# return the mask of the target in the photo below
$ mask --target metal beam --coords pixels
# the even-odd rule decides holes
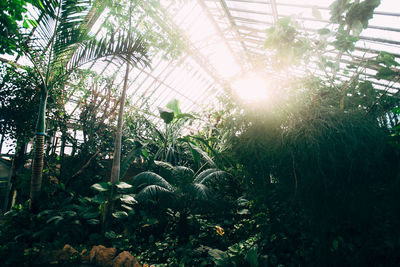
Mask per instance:
[[[144,1],[143,0],[140,4],[145,6],[150,9],[153,9],[154,13],[151,14],[151,16],[157,24],[169,34],[171,34],[171,29],[166,26],[166,21],[177,31],[178,31],[182,39],[187,43],[192,44],[187,49],[187,53],[201,66],[203,70],[219,84],[223,84],[223,79],[218,76],[217,72],[210,63],[205,58],[202,54],[192,43],[189,39],[180,29],[173,21],[162,7],[160,7],[156,10]],[[162,16],[165,19],[161,19]]]
[[[274,20],[275,25],[276,24],[278,20],[278,14],[276,2],[275,0],[270,0],[269,3],[271,7],[272,12]]]
[[[247,47],[244,43],[238,30],[237,27],[236,23],[230,12],[230,11],[225,1],[226,0],[219,0],[219,2],[221,5],[224,12],[230,23],[230,25],[233,31],[236,36],[237,40],[241,44],[242,48],[246,55],[249,62],[252,63],[251,55],[249,53]]]
[[[209,11],[203,0],[197,0],[197,2],[201,7],[206,14],[209,19],[217,32],[218,32],[219,37],[224,41],[237,64],[241,69],[244,73],[243,64],[241,64],[240,60],[237,56],[237,55],[233,50],[225,35],[214,18]]]

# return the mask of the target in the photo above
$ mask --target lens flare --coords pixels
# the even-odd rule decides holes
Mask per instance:
[[[235,93],[242,99],[246,101],[255,102],[259,102],[264,101],[268,99],[268,81],[259,74],[255,73],[250,73],[233,82],[232,87]]]

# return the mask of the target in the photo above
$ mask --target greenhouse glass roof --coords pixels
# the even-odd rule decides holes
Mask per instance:
[[[330,23],[330,6],[333,0],[318,1],[304,0],[291,1],[287,0],[182,0],[178,1],[163,0],[159,1],[134,1],[133,12],[135,27],[144,32],[149,29],[158,32],[166,38],[180,43],[181,51],[173,56],[166,56],[165,50],[153,50],[151,68],[139,66],[132,69],[129,78],[129,94],[132,104],[139,109],[145,105],[149,105],[151,113],[157,114],[157,107],[164,106],[172,99],[179,99],[183,111],[200,111],[203,105],[211,105],[216,102],[215,96],[224,91],[232,89],[243,78],[253,74],[267,77],[269,83],[273,80],[277,83],[312,74],[332,82],[349,79],[355,75],[361,79],[365,77],[374,84],[374,88],[393,95],[397,94],[400,88],[399,75],[390,80],[383,80],[375,78],[379,66],[363,63],[378,56],[381,51],[389,52],[396,57],[400,57],[400,7],[397,0],[382,0],[380,5],[376,8],[367,28],[361,32],[353,50],[348,53],[339,52],[332,46],[333,36],[326,35],[328,45],[321,55],[312,55],[308,63],[301,62],[288,68],[274,68],[271,63],[272,52],[266,45],[267,31],[283,18],[290,17],[310,41],[315,43],[319,41],[318,32],[322,29],[335,30],[338,26]],[[120,85],[123,81],[124,65],[117,65],[110,62],[90,66],[102,74],[115,77],[114,85]],[[112,20],[113,14],[106,8],[96,16],[90,18],[93,34],[102,34],[101,25]],[[322,56],[325,61],[337,62],[338,70],[319,68],[316,63]],[[399,67],[392,67],[395,73],[400,72]],[[359,66],[353,69],[345,69],[350,65]]]
[[[214,96],[226,88],[231,88],[235,81],[249,72],[261,72],[276,79],[289,79],[309,74],[327,76],[314,63],[280,71],[272,68],[268,62],[270,51],[265,47],[266,33],[281,18],[290,17],[301,25],[301,28],[309,33],[309,38],[315,38],[319,29],[336,27],[329,22],[330,13],[329,6],[333,1],[322,1],[300,0],[296,1],[254,0],[196,0],[191,1],[161,1],[161,5],[152,5],[151,1],[138,1],[137,8],[152,9],[151,18],[165,32],[178,33],[179,37],[185,44],[184,52],[176,59],[165,59],[160,51],[152,60],[152,69],[135,68],[130,76],[131,85],[129,92],[139,108],[144,99],[150,99],[150,107],[164,106],[171,99],[176,98],[181,101],[183,110],[198,110],[202,104],[209,104],[215,101]],[[336,51],[332,46],[328,47],[324,56],[329,59],[338,60],[340,68],[353,64],[358,66],[367,59],[376,58],[381,50],[400,57],[400,10],[396,0],[382,0],[380,6],[376,9],[367,29],[363,30],[353,52],[344,54]],[[335,79],[348,79],[357,71],[360,77],[368,77],[375,85],[376,89],[387,90],[389,86],[389,93],[396,94],[400,87],[398,82],[378,80],[373,77],[378,69],[370,65],[361,70],[348,71],[335,73]]]

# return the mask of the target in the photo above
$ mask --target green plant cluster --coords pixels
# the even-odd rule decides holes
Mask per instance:
[[[400,261],[400,102],[389,88],[379,91],[371,81],[362,75],[366,63],[378,70],[373,78],[394,81],[398,79],[399,60],[387,51],[342,70],[353,73],[349,80],[341,80],[337,77],[339,60],[333,60],[323,55],[329,45],[338,49],[339,56],[352,52],[361,31],[366,25],[379,1],[359,1],[337,0],[331,6],[331,28],[318,29],[313,42],[297,22],[288,18],[281,19],[268,31],[265,46],[271,53],[270,63],[279,69],[306,63],[314,56],[320,60],[316,63],[327,77],[308,76],[280,85],[276,85],[273,102],[252,105],[240,102],[228,92],[221,99],[220,107],[200,113],[185,113],[178,100],[173,99],[162,107],[152,107],[147,101],[141,108],[127,100],[121,132],[121,161],[118,181],[109,181],[114,154],[114,140],[120,91],[115,83],[115,76],[107,77],[88,70],[71,69],[63,79],[55,79],[67,71],[61,68],[68,55],[63,53],[61,42],[51,55],[44,53],[42,58],[50,59],[50,86],[47,111],[41,109],[47,117],[43,170],[43,187],[40,193],[37,212],[29,208],[30,168],[33,152],[26,153],[26,146],[34,130],[34,114],[40,100],[41,84],[38,69],[19,69],[12,64],[1,65],[0,98],[0,134],[16,139],[16,149],[9,211],[0,217],[0,258],[2,266],[34,266],[45,252],[60,249],[66,244],[82,249],[99,244],[131,252],[140,262],[163,266],[397,266]],[[144,34],[154,27],[150,18],[157,14],[157,1],[133,1],[130,8],[143,4],[142,9],[131,18],[142,21],[134,32]],[[176,48],[184,45],[173,40],[176,33],[167,33],[158,28],[144,37],[151,44],[159,42],[171,57],[179,55]],[[118,21],[125,29],[130,19],[124,2],[110,2],[110,17],[122,13]],[[136,44],[118,39],[119,52]],[[11,4],[21,14],[26,2]],[[107,207],[111,210],[107,227],[103,225]],[[112,20],[105,23],[105,29],[113,30],[116,22]],[[59,32],[73,38],[66,26]],[[66,106],[72,103],[74,111],[68,112]],[[313,16],[320,17],[319,11],[313,8]],[[65,1],[65,7],[78,1]],[[80,11],[74,4],[69,11]],[[18,16],[13,19],[16,24],[22,19]],[[61,147],[56,145],[61,138]]]

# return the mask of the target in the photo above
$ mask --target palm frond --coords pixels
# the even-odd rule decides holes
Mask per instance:
[[[169,163],[162,161],[154,161],[154,163],[158,168],[158,172],[169,181],[170,181],[171,177],[172,179],[174,167]]]
[[[189,191],[194,198],[198,200],[207,201],[209,201],[211,198],[211,191],[206,185],[197,183],[193,183],[195,184],[192,184],[189,190]]]
[[[137,194],[136,195],[136,199],[140,202],[145,202],[151,200],[157,202],[161,200],[170,200],[174,198],[174,192],[168,189],[158,185],[153,184],[145,187]]]
[[[212,168],[214,169],[208,169],[202,172],[194,179],[194,183],[204,184],[208,184],[214,181],[217,181],[226,178],[227,174],[225,171],[222,171],[218,169]]]
[[[110,57],[114,57],[134,66],[139,63],[145,66],[149,66],[150,62],[147,53],[147,47],[142,38],[135,36],[130,36],[124,33],[119,33],[115,39],[115,35],[110,36],[106,36],[99,40],[92,38],[79,43],[79,45],[65,67],[65,71],[69,71],[80,67],[85,64],[101,59],[105,59]]]
[[[182,166],[175,166],[174,169],[172,174],[173,174],[174,181],[181,187],[182,187],[188,184],[192,183],[194,175],[194,171],[192,169]]]
[[[88,33],[90,29],[86,27],[89,22],[86,17],[94,6],[92,0],[51,0],[45,2],[44,7],[38,11],[40,19],[35,29],[34,34],[27,36],[25,42],[26,50],[35,66],[43,73],[49,73],[48,78],[46,82],[50,83],[59,81],[66,77],[70,72],[82,66],[87,63],[102,59],[106,59],[112,57],[133,65],[140,63],[146,66],[150,64],[147,53],[147,46],[142,38],[136,34],[132,33],[116,33],[105,36],[100,39],[96,39],[96,36],[89,36]]]
[[[139,189],[150,185],[155,185],[163,188],[169,191],[173,191],[173,188],[164,178],[157,174],[152,172],[143,172],[133,177],[130,182],[133,186]]]

